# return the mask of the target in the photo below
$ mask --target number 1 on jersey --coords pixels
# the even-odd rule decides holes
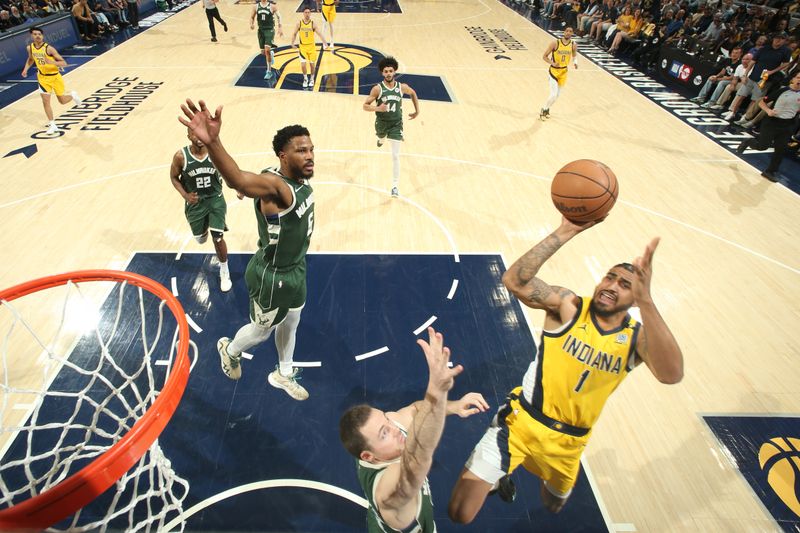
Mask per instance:
[[[579,378],[578,382],[574,389],[575,392],[580,392],[584,384],[590,373],[590,369],[589,371],[588,369],[583,371]]]

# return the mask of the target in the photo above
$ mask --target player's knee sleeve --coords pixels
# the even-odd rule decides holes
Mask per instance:
[[[210,230],[211,235],[214,242],[219,242],[223,240],[224,234],[224,232],[216,230]]]
[[[200,244],[202,244],[206,242],[208,238],[208,232],[205,233],[199,236],[195,236],[196,241]]]

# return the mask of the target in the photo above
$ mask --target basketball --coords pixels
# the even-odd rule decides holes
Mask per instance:
[[[614,205],[618,195],[618,185],[616,177],[612,170],[604,164],[595,160],[581,159],[569,163],[560,169],[553,179],[551,186],[551,197],[555,206],[565,217],[574,222],[588,222],[603,219]]]

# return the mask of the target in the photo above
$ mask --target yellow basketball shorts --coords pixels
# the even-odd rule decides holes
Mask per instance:
[[[568,496],[576,482],[580,469],[580,459],[590,435],[576,437],[559,432],[544,425],[532,418],[517,400],[512,399],[501,407],[485,434],[476,446],[465,467],[478,477],[489,483],[494,484],[502,477],[513,472],[520,465],[543,480],[554,495],[564,497]],[[521,394],[521,386],[512,392]]]
[[[566,83],[568,70],[567,67],[559,68],[550,67],[549,72],[550,76],[556,81],[559,87],[563,87]]]
[[[65,86],[62,75],[59,73],[52,75],[37,75],[37,77],[40,93],[47,94],[53,92],[58,96],[64,95],[65,91]]]
[[[325,21],[329,23],[333,23],[336,18],[336,5],[327,5],[323,4],[321,8],[322,14]]]
[[[318,57],[316,44],[310,44],[306,45],[301,43],[299,46],[299,56],[302,61],[309,61],[313,63],[316,63]]]

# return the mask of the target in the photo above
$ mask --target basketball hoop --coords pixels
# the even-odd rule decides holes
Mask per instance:
[[[0,312],[9,311],[11,326],[0,333],[0,413],[3,435],[16,435],[0,454],[0,508],[0,531],[42,529],[55,525],[74,531],[104,530],[115,520],[129,520],[126,530],[157,529],[182,511],[182,502],[188,492],[189,484],[174,472],[157,441],[181,400],[189,376],[189,327],[181,304],[163,285],[135,273],[105,270],[88,270],[41,278],[0,291]],[[71,296],[86,301],[80,286],[92,282],[114,282],[114,287],[102,309],[106,315],[117,315],[96,325],[62,353],[55,342],[69,334],[63,330]],[[30,295],[34,299],[48,290],[65,285],[61,321],[50,343],[45,343],[27,318],[21,315],[14,300]],[[17,385],[8,381],[15,365],[36,367],[31,358],[9,363],[11,349],[18,353],[17,346],[29,344],[32,337],[44,359],[41,383]],[[98,516],[81,517],[81,510],[117,483],[116,493],[108,497],[111,505]],[[13,403],[19,396],[32,397],[29,416],[18,423],[6,424],[16,407]],[[166,305],[175,319],[175,331],[168,348],[169,335],[161,336]],[[65,374],[76,377],[65,390],[55,390]],[[157,326],[147,322],[149,312],[157,311]],[[158,361],[152,356],[158,350],[159,355],[169,354],[168,361]],[[134,518],[137,509],[146,509],[147,517]],[[138,311],[129,309],[138,296]],[[65,420],[53,420],[63,412]],[[26,336],[21,343],[18,332]],[[48,442],[56,440],[54,449]],[[33,369],[27,375],[38,375]]]

